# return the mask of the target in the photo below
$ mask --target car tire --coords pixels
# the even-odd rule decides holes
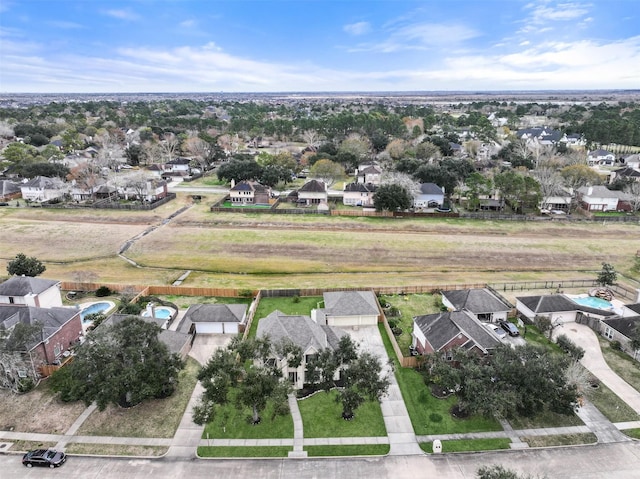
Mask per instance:
[[[25,466],[29,468],[33,467],[34,466],[30,463],[26,463]]]

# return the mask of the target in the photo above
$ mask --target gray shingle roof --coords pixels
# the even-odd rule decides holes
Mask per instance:
[[[495,312],[502,312],[511,310],[512,306],[507,304],[486,288],[471,289],[448,291],[443,291],[442,295],[458,310],[466,309],[476,314]]]
[[[537,314],[541,314],[566,311],[579,311],[594,314],[601,316],[615,316],[614,312],[592,308],[580,305],[571,300],[564,295],[560,294],[535,296],[523,297],[517,297],[516,299],[533,312]]]
[[[194,323],[201,322],[235,322],[240,323],[243,321],[247,308],[247,304],[197,304],[189,307],[184,317]]]
[[[56,307],[52,308],[43,308],[27,306],[0,305],[0,329],[7,329],[19,322],[29,325],[42,324],[43,328],[42,333],[43,340],[47,340],[52,336],[65,324],[73,319],[80,311],[73,308]],[[28,349],[30,350],[42,341],[35,341],[28,345]]]
[[[452,311],[414,317],[415,326],[421,330],[433,348],[438,351],[461,333],[462,333],[472,342],[485,352],[498,346],[499,342],[483,327],[481,323],[467,312],[463,311]]]
[[[379,311],[376,298],[373,292],[369,291],[357,291],[355,292],[326,292],[323,294],[325,306],[324,310],[326,315],[335,316],[345,316],[378,315]]]
[[[257,337],[269,337],[274,345],[285,339],[289,339],[298,346],[305,352],[311,348],[317,351],[324,348],[328,348],[335,349],[340,338],[347,333],[339,329],[328,326],[321,326],[314,322],[309,316],[297,315],[286,315],[277,310],[259,320],[257,331]]]
[[[454,322],[450,320],[451,312],[442,312],[438,313],[414,317],[415,327],[418,327],[422,332],[435,351],[438,351],[448,343],[461,332]]]
[[[362,183],[348,183],[344,188],[344,192],[376,192],[377,186],[370,183],[366,184]]]
[[[243,180],[236,184],[230,191],[246,191],[263,192],[268,191],[268,187],[265,186],[257,182]]]
[[[614,329],[629,339],[633,336],[636,329],[640,323],[640,316],[633,316],[629,317],[603,320],[602,322]]]
[[[625,307],[639,314],[640,314],[640,303],[635,303],[633,304],[629,304],[625,305]]]
[[[59,284],[59,281],[25,276],[14,276],[0,284],[0,295],[5,296],[12,296],[16,297],[21,296],[25,296],[31,294],[39,294],[45,291],[51,287]]]
[[[324,182],[316,180],[310,180],[309,182],[305,183],[302,187],[297,190],[300,192],[317,192],[322,193],[326,192],[326,187]]]
[[[442,189],[437,185],[433,183],[424,183],[420,184],[420,190],[421,194],[430,195],[443,195],[444,193]]]

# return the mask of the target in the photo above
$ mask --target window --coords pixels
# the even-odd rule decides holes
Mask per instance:
[[[9,302],[10,304],[14,304],[14,297],[9,297]]]
[[[613,340],[613,329],[607,326],[605,329],[604,334],[605,337],[611,340],[612,338]]]
[[[447,350],[445,354],[445,359],[448,361],[452,361],[453,359],[453,354],[452,350]]]
[[[288,376],[291,383],[297,383],[297,381],[298,377],[297,372],[289,372]]]
[[[56,344],[54,348],[54,355],[56,358],[61,354],[62,350],[60,344]]]

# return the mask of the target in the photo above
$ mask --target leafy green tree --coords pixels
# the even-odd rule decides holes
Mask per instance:
[[[596,281],[599,285],[604,286],[614,285],[617,280],[617,273],[615,270],[614,266],[608,263],[604,262],[602,264],[602,270],[598,273]]]
[[[9,275],[34,277],[40,275],[46,270],[46,266],[39,260],[35,257],[28,257],[22,253],[18,253],[14,259],[8,262],[7,269]]]
[[[252,159],[243,159],[239,160],[235,159],[220,166],[217,171],[217,175],[220,180],[229,182],[233,180],[237,182],[245,180],[257,180],[262,176],[263,168],[256,162]]]
[[[344,167],[340,164],[327,159],[321,159],[323,160],[316,161],[310,169],[309,174],[312,177],[324,182],[327,186],[331,186],[335,181],[346,176]]]
[[[376,190],[373,197],[374,204],[376,211],[401,211],[409,209],[413,203],[413,199],[408,191],[400,185],[391,183],[389,184],[380,185]]]
[[[463,195],[467,197],[467,208],[473,211],[477,211],[480,206],[480,197],[488,195],[491,191],[492,185],[491,179],[484,177],[481,173],[474,172],[467,178],[465,183],[466,189]]]
[[[382,366],[379,359],[368,352],[362,352],[356,358],[349,360],[347,367],[343,371],[343,388],[339,389],[336,401],[341,403],[343,409],[342,414],[343,418],[349,420],[353,418],[355,410],[367,400],[373,401],[380,400],[382,396],[386,394],[390,383],[388,376],[382,376]]]
[[[226,348],[218,349],[200,371],[198,377],[204,388],[204,392],[194,410],[193,416],[195,424],[203,424],[214,419],[219,407],[228,404],[235,399],[237,406],[246,406],[252,408],[252,420],[254,424],[260,424],[260,414],[265,408],[269,399],[274,403],[276,414],[286,414],[288,410],[287,395],[290,389],[290,384],[282,379],[281,371],[269,359],[276,348],[268,338],[254,338],[243,340],[236,336]],[[283,344],[281,351],[286,351],[287,362],[293,367],[301,361],[301,352]]]
[[[572,414],[578,399],[578,392],[575,386],[567,381],[566,372],[572,361],[569,357],[532,345],[519,346],[513,349],[504,345],[497,348],[490,357],[479,357],[464,351],[455,351],[455,362],[438,360],[425,361],[431,382],[439,381],[445,389],[456,391],[460,409],[470,414],[480,414],[490,417],[512,417],[516,415],[532,417],[540,413],[546,408],[562,414]],[[446,372],[446,367],[459,369],[458,371]]]
[[[125,407],[130,407],[152,398],[158,399],[170,396],[177,386],[178,376],[183,364],[178,355],[170,352],[165,344],[159,340],[160,327],[135,316],[131,316],[108,328],[103,325],[89,334],[86,342],[78,348],[74,361],[70,364],[54,373],[51,379],[53,389],[61,394],[61,398],[66,401],[82,400],[87,404],[96,402],[101,411],[110,403]]]

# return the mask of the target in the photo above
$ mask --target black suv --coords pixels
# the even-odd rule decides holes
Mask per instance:
[[[23,457],[22,462],[24,466],[29,467],[37,466],[54,468],[62,465],[66,460],[66,453],[50,449],[37,449],[39,450],[28,451]]]
[[[499,321],[500,326],[511,336],[519,336],[519,331],[516,325],[508,321],[500,320],[502,321]]]

